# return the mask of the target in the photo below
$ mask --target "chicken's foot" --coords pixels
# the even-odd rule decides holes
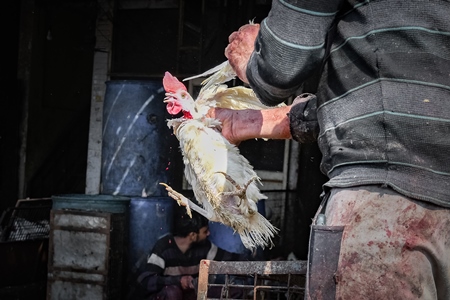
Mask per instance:
[[[179,193],[174,190],[168,185],[164,183],[160,183],[160,185],[166,186],[165,187],[168,193],[168,195],[176,201],[177,201],[178,205],[187,207],[186,208],[187,213],[192,219],[192,214],[191,209],[197,212],[202,215],[208,219],[212,219],[212,215],[207,212],[206,210],[197,205],[189,199],[180,193]]]
[[[179,206],[185,206],[186,208],[187,213],[192,219],[192,215],[191,210],[189,204],[189,199],[187,198],[183,195],[179,193],[174,190],[168,185],[164,183],[161,183],[159,184],[165,186],[166,190],[167,191],[169,196],[172,198],[177,202]]]
[[[246,198],[246,191],[249,185],[253,182],[259,179],[258,178],[257,176],[252,177],[242,188],[231,176],[230,176],[224,172],[217,172],[223,174],[228,181],[236,187],[236,191],[228,192],[223,192],[219,193],[222,195],[229,196],[237,196],[240,200],[238,206],[240,206],[242,202],[242,200]]]

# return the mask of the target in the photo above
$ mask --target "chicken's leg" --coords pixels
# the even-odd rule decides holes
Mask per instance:
[[[238,205],[239,206],[242,200],[246,198],[246,191],[249,185],[253,182],[259,179],[257,178],[259,177],[254,176],[242,187],[230,176],[227,174],[223,172],[217,172],[223,174],[228,181],[236,187],[236,191],[228,192],[223,192],[219,193],[222,195],[229,196],[238,196],[241,201]]]
[[[168,185],[164,183],[159,184],[165,186],[169,196],[175,200],[177,201],[178,205],[181,205],[186,207],[187,214],[192,218],[191,208],[208,219],[212,218],[211,214],[210,214],[205,210],[180,193],[179,193],[174,190]]]

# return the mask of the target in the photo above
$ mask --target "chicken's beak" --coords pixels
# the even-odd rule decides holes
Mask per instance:
[[[177,99],[176,94],[171,92],[166,92],[165,94],[164,103],[173,102],[171,101],[176,101]]]
[[[176,101],[176,99],[173,95],[172,93],[167,93],[165,94],[166,96],[163,101],[165,103],[172,103]]]

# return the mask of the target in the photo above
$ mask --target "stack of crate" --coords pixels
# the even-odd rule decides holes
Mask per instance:
[[[47,299],[123,299],[125,293],[124,288],[126,277],[126,247],[128,240],[128,208],[130,199],[126,197],[106,195],[64,195],[53,197],[53,207],[50,217],[51,229],[50,233],[47,295]]]

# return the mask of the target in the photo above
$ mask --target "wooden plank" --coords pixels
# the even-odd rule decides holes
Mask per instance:
[[[306,274],[307,262],[305,261],[209,261],[209,274],[232,274],[236,275],[249,274],[275,275],[282,274]],[[205,261],[203,260],[201,264]]]

